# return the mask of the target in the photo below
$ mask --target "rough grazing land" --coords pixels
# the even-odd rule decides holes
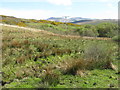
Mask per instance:
[[[30,30],[31,31],[44,33],[55,36],[65,37],[72,38],[80,38],[87,39],[91,39],[104,40],[110,40],[112,38],[108,38],[104,37],[105,38],[101,37],[89,37],[83,36],[85,37],[78,36],[74,35],[76,36],[70,35],[63,35],[57,34],[43,30],[32,28],[26,27],[22,27],[14,25],[2,24],[0,24],[2,26],[12,27],[20,29]]]
[[[43,31],[41,30],[24,27],[20,27],[11,25],[5,25],[7,24],[3,25],[2,26],[3,37],[2,40],[3,44],[2,45],[2,76],[3,74],[2,81],[2,87],[5,88],[118,88],[118,78],[119,74],[116,68],[116,71],[112,69],[110,64],[112,61],[112,64],[116,67],[118,67],[118,61],[119,61],[117,56],[118,52],[117,51],[118,47],[117,43],[113,41],[109,38],[100,38],[86,37],[61,35],[52,33],[47,31]]]

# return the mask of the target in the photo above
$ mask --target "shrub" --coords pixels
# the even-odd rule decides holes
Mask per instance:
[[[98,31],[99,35],[99,37],[111,37],[115,36],[118,32],[118,25],[117,24],[109,23],[100,23],[102,24],[98,24],[96,27]]]
[[[99,68],[103,68],[106,64],[107,66],[107,63],[112,61],[112,56],[113,52],[112,49],[108,48],[109,47],[108,44],[106,44],[102,43],[100,44],[96,42],[95,43],[91,43],[85,48],[84,59],[87,61],[91,62],[91,66],[88,66],[92,68],[90,69]]]
[[[98,36],[98,33],[95,27],[96,26],[88,25],[85,25],[81,26],[81,27],[76,29],[76,33],[77,31],[81,36],[85,36],[94,37]]]
[[[82,32],[82,36],[83,36],[96,37],[97,36],[97,32],[92,30],[87,29]]]

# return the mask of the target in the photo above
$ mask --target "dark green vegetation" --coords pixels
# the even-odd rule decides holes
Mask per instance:
[[[87,39],[71,37],[63,37],[51,35],[47,35],[46,33],[37,32],[21,29],[4,26],[3,27],[3,44],[2,48],[3,52],[2,56],[3,56],[2,62],[3,70],[2,68],[3,78],[3,87],[6,88],[60,88],[91,88],[89,87],[96,88],[108,88],[112,86],[112,87],[117,88],[118,86],[118,75],[116,71],[112,70],[109,64],[111,61],[115,65],[117,65],[118,61],[117,56],[117,43],[111,40],[107,40]]]

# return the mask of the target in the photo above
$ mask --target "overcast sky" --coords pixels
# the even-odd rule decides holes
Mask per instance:
[[[13,16],[21,18],[36,19],[45,19],[51,17],[59,17],[63,16],[78,17],[89,18],[106,19],[117,19],[118,17],[118,1],[120,0],[0,0],[0,15],[4,15]]]

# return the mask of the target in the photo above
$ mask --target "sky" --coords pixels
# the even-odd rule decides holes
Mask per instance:
[[[30,19],[46,19],[50,17],[62,17],[62,16],[77,17],[89,18],[96,19],[117,19],[118,17],[118,4],[119,0],[0,0],[0,15],[14,16],[14,17]]]

